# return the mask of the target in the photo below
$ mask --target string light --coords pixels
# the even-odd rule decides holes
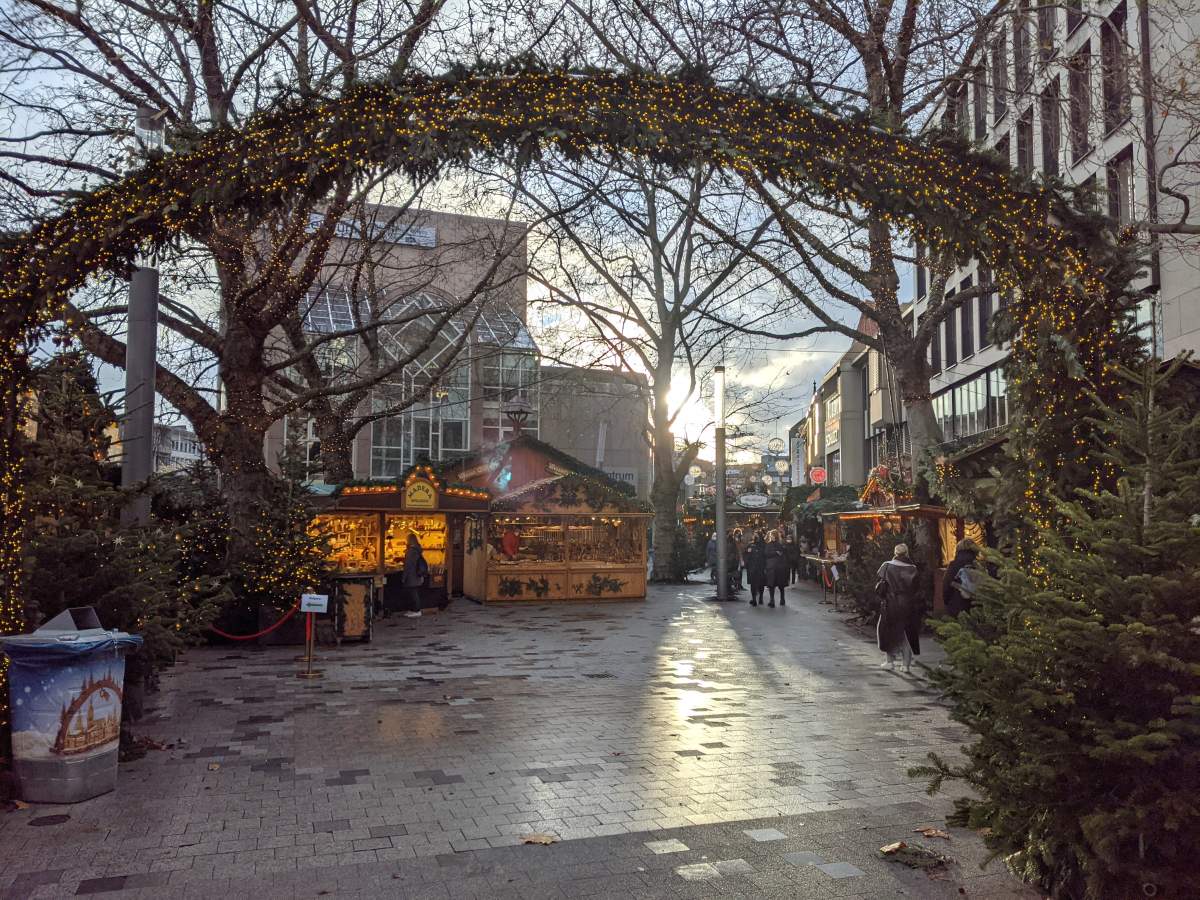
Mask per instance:
[[[729,171],[810,187],[827,197],[866,207],[950,259],[983,258],[1007,288],[1020,290],[1018,356],[1032,352],[1034,327],[1045,320],[1061,331],[1078,321],[1070,306],[1109,300],[1089,240],[1069,226],[1078,220],[1061,188],[1030,185],[993,157],[971,152],[962,138],[941,133],[920,139],[887,132],[860,118],[838,119],[792,98],[739,94],[698,79],[553,71],[456,71],[443,77],[357,84],[337,98],[297,100],[252,117],[243,130],[220,129],[147,163],[142,169],[77,201],[61,214],[0,245],[0,408],[8,424],[0,439],[0,634],[22,629],[21,575],[25,498],[20,482],[20,400],[29,378],[28,352],[49,322],[62,315],[68,296],[94,275],[128,276],[139,253],[184,237],[210,238],[212,217],[233,210],[269,213],[300,197],[319,199],[340,178],[381,168],[419,178],[479,156],[523,162],[551,147],[574,161],[593,148],[640,157],[686,172],[700,159]],[[1083,368],[1110,383],[1115,374],[1101,363],[1106,344],[1102,337],[1089,347]],[[1047,401],[1035,388],[1047,413],[1068,417],[1079,392],[1060,409]],[[261,425],[243,416],[223,414],[223,423],[253,430]]]

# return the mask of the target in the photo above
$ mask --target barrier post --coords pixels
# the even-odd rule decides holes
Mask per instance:
[[[303,594],[300,603],[300,610],[306,614],[305,633],[305,656],[298,658],[305,663],[305,670],[296,673],[298,678],[312,679],[322,677],[323,673],[319,670],[313,670],[312,666],[314,655],[315,633],[315,614],[319,612],[323,613],[327,611],[328,605],[328,595],[320,594]]]

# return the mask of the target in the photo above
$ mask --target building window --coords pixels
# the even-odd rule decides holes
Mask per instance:
[[[1077,163],[1091,150],[1090,127],[1091,118],[1090,67],[1091,63],[1089,47],[1086,43],[1071,59],[1068,64],[1069,115],[1070,138],[1073,163]]]
[[[1033,169],[1033,112],[1031,107],[1023,113],[1018,120],[1016,128],[1017,148],[1017,169],[1025,175],[1032,175]]]
[[[982,63],[973,73],[973,113],[974,137],[976,141],[985,139],[987,128],[987,60],[985,56]]]
[[[1011,156],[1009,136],[1007,134],[995,144],[995,152],[999,155],[1006,165],[1011,165]]]
[[[1050,0],[1040,0],[1037,9],[1037,38],[1039,63],[1043,65],[1053,57],[1055,48],[1055,34],[1057,23],[1057,10]]]
[[[953,411],[953,401],[952,392],[947,391],[933,398],[934,413],[942,432],[943,440],[952,440],[955,436],[955,425]]]
[[[960,335],[961,350],[962,358],[965,359],[974,354],[974,335],[973,300],[968,300],[961,305],[959,309]],[[972,287],[972,279],[968,276],[960,286],[960,292]]]
[[[1105,132],[1110,133],[1124,123],[1130,117],[1130,84],[1125,42],[1126,7],[1122,2],[1101,25],[1101,65]]]
[[[995,123],[1000,121],[1007,111],[1008,77],[1006,33],[1002,28],[998,33],[992,45],[991,61],[992,65],[992,85],[993,115]]]
[[[1061,135],[1061,121],[1059,87],[1057,78],[1054,78],[1042,94],[1040,104],[1042,168],[1046,175],[1051,177],[1059,175],[1059,162]]]
[[[991,345],[990,326],[993,310],[993,296],[990,291],[979,296],[978,301],[979,310],[978,321],[978,343],[981,350]],[[989,283],[991,279],[991,272],[981,268],[979,272],[979,281],[981,286]]]
[[[1007,382],[1002,369],[997,368],[988,373],[988,427],[999,427],[1008,423]]]
[[[1074,32],[1077,27],[1083,22],[1082,7],[1083,0],[1064,0],[1064,4],[1066,8],[1066,15],[1067,31],[1068,35]]]
[[[955,331],[955,314],[953,309],[942,323],[945,345],[944,355],[946,368],[948,369],[954,366],[958,361],[956,336]],[[954,293],[947,292],[946,301],[949,302]]]
[[[924,266],[924,249],[922,244],[916,242],[915,249],[916,293],[918,299],[925,296],[927,288],[927,280],[926,270]]]
[[[1129,226],[1133,221],[1134,181],[1133,171],[1132,148],[1128,147],[1106,165],[1107,196],[1109,216],[1122,226]]]
[[[1028,0],[1021,0],[1014,24],[1013,41],[1013,46],[1015,89],[1019,92],[1026,90],[1032,78],[1031,54],[1031,32]]]
[[[827,482],[832,485],[838,485],[842,484],[842,475],[840,449],[827,454],[826,470],[827,468]]]

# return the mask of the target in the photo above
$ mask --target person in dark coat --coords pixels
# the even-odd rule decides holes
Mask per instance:
[[[778,532],[773,530],[767,535],[765,547],[766,567],[766,584],[770,600],[769,607],[775,608],[775,590],[779,589],[780,605],[786,605],[784,590],[788,583],[790,565],[784,545],[780,540]]]
[[[730,529],[727,533],[727,574],[730,595],[741,589],[741,548],[735,531]]]
[[[718,545],[715,531],[711,536],[706,545],[705,551],[706,563],[710,570],[710,577],[711,583],[716,584],[718,577]]]
[[[887,660],[881,665],[886,669],[893,670],[897,656],[902,658],[905,672],[911,672],[912,657],[920,654],[919,637],[923,614],[923,606],[917,593],[917,568],[910,559],[907,545],[899,542],[894,549],[894,559],[883,562],[878,571],[877,591],[881,598],[879,623],[877,629],[878,648],[887,654]]]
[[[800,579],[801,554],[799,545],[792,536],[788,535],[783,540],[785,555],[788,567],[788,584],[796,584]]]
[[[958,543],[955,557],[946,570],[943,582],[943,596],[947,611],[954,616],[971,608],[973,598],[975,577],[978,572],[976,564],[980,551],[979,546],[970,539],[964,539]]]
[[[411,618],[420,617],[422,607],[420,588],[426,585],[429,572],[429,568],[418,540],[414,534],[410,532],[408,536],[403,571],[403,584],[408,594],[408,600],[409,610],[403,614]]]
[[[766,581],[766,545],[762,533],[757,532],[753,541],[747,545],[744,551],[744,564],[751,591],[751,606],[757,606],[762,602],[764,589]]]

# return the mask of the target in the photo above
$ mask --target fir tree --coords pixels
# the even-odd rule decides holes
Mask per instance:
[[[978,734],[961,767],[931,756],[933,765],[913,772],[933,776],[932,791],[947,777],[966,779],[980,798],[960,800],[953,822],[988,829],[986,842],[1018,872],[1062,898],[1142,897],[1145,885],[1155,885],[1158,897],[1194,895],[1200,825],[1200,537],[1200,417],[1180,405],[1161,402],[1173,380],[1181,380],[1179,362],[1163,373],[1150,362],[1141,373],[1121,370],[1124,397],[1110,401],[1092,394],[1096,455],[1117,474],[1110,490],[1078,489],[1069,499],[1050,495],[1060,528],[1040,533],[1025,563],[997,558],[997,577],[985,580],[970,612],[940,629],[951,663],[938,677],[954,707],[953,716]]]
[[[103,625],[142,635],[145,646],[128,660],[128,679],[137,682],[171,661],[181,648],[199,636],[213,615],[214,586],[210,579],[186,577],[178,568],[183,532],[154,521],[146,528],[121,528],[119,514],[131,496],[117,487],[120,472],[107,460],[117,414],[100,394],[88,357],[76,351],[53,357],[35,373],[36,403],[34,440],[28,444],[23,471],[31,532],[27,543],[26,582],[29,602],[28,621],[36,623],[74,606],[94,606]]]

